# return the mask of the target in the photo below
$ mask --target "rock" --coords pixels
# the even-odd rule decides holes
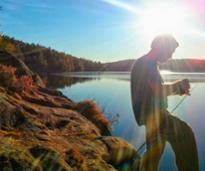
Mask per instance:
[[[45,84],[41,78],[38,74],[35,73],[31,75],[32,78],[34,82],[35,83],[40,87],[45,87]]]
[[[0,167],[2,171],[8,171],[12,170],[19,171],[29,171],[33,170],[38,171],[42,171],[42,170],[39,166],[35,165],[35,167],[32,162],[33,162],[33,160],[31,156],[28,152],[29,151],[24,151],[24,149],[20,146],[18,145],[20,144],[13,139],[4,137],[6,138],[2,138],[0,142],[1,143],[0,152]],[[15,143],[15,147],[14,145]]]
[[[110,163],[111,163],[116,166],[126,161],[129,161],[135,157],[138,156],[137,152],[133,145],[130,144],[121,138],[117,137],[105,136],[101,137],[98,139],[101,140],[107,147],[109,154],[110,154],[106,160]]]
[[[35,171],[57,171],[55,170],[64,171],[113,171],[120,170],[121,166],[127,162],[132,163],[137,154],[133,146],[128,143],[123,139],[109,136],[102,136],[109,127],[109,122],[103,115],[102,111],[98,108],[94,102],[88,101],[77,103],[63,96],[58,92],[44,89],[35,89],[32,91],[24,91],[20,93],[10,93],[4,87],[0,87],[0,167],[2,171],[10,170]]]
[[[39,161],[38,165],[39,164],[41,165],[43,170],[50,170],[57,171],[55,170],[62,171],[66,171],[66,167],[65,169],[61,163],[60,158],[58,153],[42,146],[36,145],[38,146],[35,146],[29,149],[29,151],[33,157],[37,160],[39,160]]]
[[[56,96],[65,97],[62,92],[58,91],[54,89],[44,88],[45,87],[40,87],[39,90],[40,91],[44,93],[46,93],[50,95]]]

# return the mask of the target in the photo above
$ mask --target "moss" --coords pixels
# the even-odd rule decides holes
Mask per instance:
[[[0,153],[0,167],[2,171],[14,171],[12,170],[19,171],[39,171],[41,170],[40,167],[36,166],[34,168],[33,163],[33,159],[32,157],[25,148],[20,142],[10,137],[6,138],[2,138],[0,144],[1,144]]]
[[[84,157],[76,150],[72,149],[70,149],[70,150],[66,152],[66,161],[73,169],[81,171],[79,170],[87,170],[86,166],[85,165]]]
[[[37,159],[38,160],[40,165],[42,166],[43,170],[56,171],[56,170],[61,171],[65,171],[66,169],[62,166],[60,161],[59,160],[59,155],[54,151],[50,149],[46,148],[42,146],[35,146],[29,149],[29,150],[33,157]]]

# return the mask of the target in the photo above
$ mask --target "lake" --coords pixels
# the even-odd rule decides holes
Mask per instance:
[[[86,99],[93,99],[104,112],[107,118],[112,121],[112,135],[124,138],[138,149],[145,140],[144,126],[140,127],[136,124],[131,104],[129,72],[85,72],[87,73],[80,72],[78,73],[64,73],[59,75],[57,74],[51,77],[45,78],[50,87],[59,89],[63,94],[76,101],[82,101]],[[205,107],[204,99],[205,100],[205,73],[180,73],[162,72],[163,79],[168,82],[177,79],[188,78],[191,83],[191,96],[187,96],[184,100],[172,114],[176,116],[190,125],[194,132],[197,144],[200,168],[200,171],[205,171]],[[160,162],[160,171],[177,171],[174,154],[169,144],[167,142],[165,150]],[[168,98],[169,100],[169,111],[172,111],[180,102],[184,96],[173,96]],[[142,149],[141,154],[146,149]]]

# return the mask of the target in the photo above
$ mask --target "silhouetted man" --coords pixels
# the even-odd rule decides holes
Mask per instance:
[[[184,94],[189,95],[189,87],[190,89],[189,81],[186,79],[169,84],[164,84],[158,69],[158,63],[163,63],[172,58],[172,55],[178,46],[178,42],[170,35],[158,35],[152,42],[151,49],[147,54],[136,60],[131,71],[131,90],[133,111],[138,125],[144,125],[146,132],[146,140],[147,150],[141,161],[140,167],[140,171],[157,171],[159,162],[164,149],[166,141],[170,143],[175,153],[177,166],[180,171],[198,171],[198,159],[195,139],[191,128],[187,124],[176,117],[172,116],[167,110],[167,96],[172,95],[182,95]]]

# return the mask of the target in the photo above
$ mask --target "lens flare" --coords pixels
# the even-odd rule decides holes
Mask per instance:
[[[136,14],[136,32],[141,36],[146,39],[151,39],[158,34],[161,34],[166,33],[175,35],[177,37],[187,35],[192,35],[201,37],[205,37],[205,32],[199,29],[196,29],[195,23],[196,17],[194,13],[193,15],[193,9],[190,8],[186,5],[182,3],[175,1],[177,2],[173,2],[163,1],[159,0],[155,2],[148,1],[144,1],[140,4],[137,5],[139,6],[133,6],[130,4],[123,1],[115,0],[100,0],[103,2],[113,6],[130,12]]]
[[[151,37],[155,36],[158,34],[167,33],[177,35],[187,32],[187,29],[190,28],[189,23],[190,23],[189,19],[190,19],[187,11],[183,8],[182,7],[167,3],[160,3],[159,4],[155,4],[153,5],[145,6],[143,12],[139,14],[139,19],[137,23],[138,30],[144,35],[142,36]]]
[[[117,0],[100,0],[102,1],[116,7],[126,10],[130,12],[135,13],[137,14],[141,12],[141,9],[137,8],[138,7],[133,7],[133,6],[127,3]]]

